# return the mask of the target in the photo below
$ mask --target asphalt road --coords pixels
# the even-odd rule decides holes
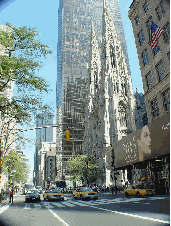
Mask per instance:
[[[66,195],[64,201],[44,201],[42,196],[42,203],[24,203],[24,195],[18,195],[14,197],[14,204],[2,204],[0,210],[0,225],[5,226],[75,226],[112,226],[127,226],[131,225],[138,226],[151,226],[170,225],[170,196],[161,196],[145,198],[130,197],[126,198],[122,195],[100,194],[99,199],[95,201],[93,200],[88,201],[74,200],[71,195]]]

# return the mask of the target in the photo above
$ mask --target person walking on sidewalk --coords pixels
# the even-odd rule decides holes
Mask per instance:
[[[114,186],[112,184],[111,189],[113,195],[114,190]]]
[[[10,194],[10,198],[9,202],[12,203],[13,203],[13,189],[11,187]]]

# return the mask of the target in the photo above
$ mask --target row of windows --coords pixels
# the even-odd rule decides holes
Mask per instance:
[[[142,53],[141,55],[142,57],[143,66],[145,67],[149,62],[149,58],[148,53],[146,48]],[[154,49],[152,49],[154,57],[160,50],[160,46],[158,44]],[[169,61],[170,59],[170,52],[167,53],[168,59]]]
[[[166,5],[165,5],[163,0],[161,0],[159,4],[156,8],[155,10],[158,18],[160,20],[165,16],[166,12]],[[147,12],[149,8],[148,3],[148,2],[149,1],[145,0],[145,2],[143,6],[143,9],[145,13]],[[140,21],[140,19],[139,15],[136,15],[135,20],[135,24],[138,25]]]
[[[151,109],[152,119],[155,120],[160,114],[159,108],[158,105],[158,100],[156,96],[151,102]],[[164,110],[166,111],[170,111],[170,89],[165,90],[162,94],[163,102]]]
[[[163,60],[162,60],[155,66],[158,77],[158,81],[161,81],[165,76],[165,68]],[[148,92],[153,86],[154,85],[153,78],[151,71],[145,76],[146,80],[147,90]]]

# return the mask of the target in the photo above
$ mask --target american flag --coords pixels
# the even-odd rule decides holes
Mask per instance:
[[[158,40],[164,31],[157,25],[153,22],[152,22],[150,31],[149,36],[149,44],[153,50],[157,45],[158,43]]]

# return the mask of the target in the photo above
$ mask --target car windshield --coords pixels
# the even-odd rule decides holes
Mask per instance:
[[[26,193],[29,194],[39,194],[38,191],[34,190],[30,190]]]
[[[81,193],[82,192],[87,191],[94,191],[90,188],[88,187],[82,187],[84,188],[80,188]]]
[[[25,184],[25,188],[28,189],[33,189],[35,187],[33,185],[29,184]]]
[[[52,189],[47,192],[49,193],[60,193],[62,192],[56,189]]]

